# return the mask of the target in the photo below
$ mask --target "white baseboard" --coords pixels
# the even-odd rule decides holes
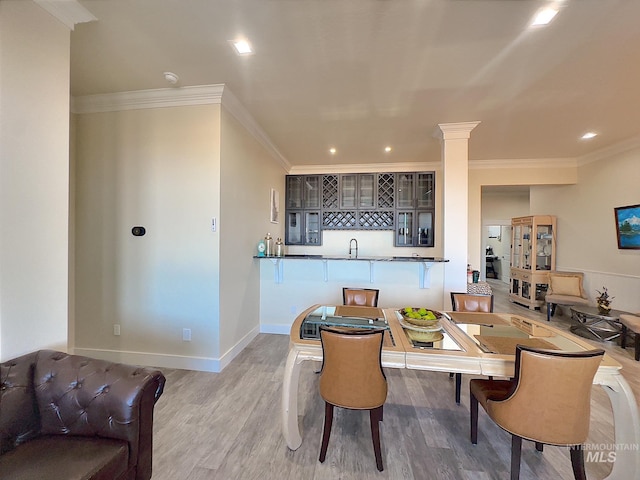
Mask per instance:
[[[188,356],[159,353],[155,353],[89,348],[73,348],[73,354],[82,355],[115,362],[136,365],[152,367],[179,369],[220,373],[258,334],[258,328],[253,329],[231,348],[219,358]]]

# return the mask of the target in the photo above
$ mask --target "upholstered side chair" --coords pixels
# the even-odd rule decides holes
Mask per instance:
[[[620,339],[620,345],[623,349],[626,348],[626,338],[629,332],[630,331],[635,333],[635,340],[634,344],[635,348],[635,360],[640,361],[640,311],[636,314],[620,314],[620,320],[622,328]]]
[[[343,290],[343,305],[364,306],[377,307],[378,303],[379,289],[354,288],[344,287]]]
[[[512,435],[511,470],[511,480],[519,479],[522,439],[534,441],[538,451],[542,451],[544,444],[571,446],[570,453],[575,480],[586,480],[582,444],[586,441],[589,429],[591,392],[593,379],[605,352],[599,349],[580,352],[562,352],[550,350],[541,350],[518,345],[516,349],[515,378],[511,380],[494,380],[474,379],[470,380],[470,399],[471,442],[477,445],[478,427],[478,405],[482,405],[489,417],[499,426]]]
[[[547,306],[547,320],[550,321],[551,317],[554,316],[557,305],[569,306],[582,305],[589,305],[589,299],[584,290],[583,283],[583,273],[579,272],[561,272],[553,271],[549,273],[549,284],[545,299]]]
[[[494,298],[492,294],[472,294],[457,292],[451,292],[452,311],[471,312],[480,312],[489,313],[494,311]],[[460,404],[462,373],[450,373],[450,377],[455,376],[455,400],[457,404]]]
[[[325,402],[325,415],[322,442],[319,461],[325,461],[332,425],[334,407],[361,410],[369,410],[371,432],[377,468],[381,472],[383,468],[380,441],[379,422],[383,421],[383,408],[387,395],[387,382],[382,368],[381,357],[384,329],[358,329],[320,326],[320,334],[323,352],[323,363],[319,381],[319,392]]]

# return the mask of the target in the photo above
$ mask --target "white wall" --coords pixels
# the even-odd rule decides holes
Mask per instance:
[[[614,297],[612,308],[636,312],[640,311],[640,250],[618,250],[617,245],[614,215],[614,207],[640,203],[638,180],[640,176],[639,149],[635,149],[583,165],[579,169],[578,184],[570,186],[540,186],[531,188],[531,213],[555,214],[558,218],[557,227],[557,270],[572,270],[585,272],[585,285],[588,295],[593,300],[602,286],[606,286]]]
[[[4,360],[39,348],[67,349],[68,243],[69,139],[69,73],[70,33],[68,28],[32,2],[4,2],[0,4],[0,359]]]
[[[76,317],[75,322],[76,352],[142,364],[212,370],[217,370],[220,352],[219,333],[219,235],[211,230],[212,217],[220,218],[220,173],[219,159],[220,105],[199,105],[82,114],[77,116],[76,227]],[[146,236],[134,237],[131,232],[132,226],[145,226]],[[183,328],[191,329],[191,342],[183,341]],[[121,336],[113,335],[113,324],[120,324]]]
[[[578,179],[577,161],[573,160],[517,160],[495,161],[474,161],[470,163],[469,180],[469,228],[468,257],[471,265],[483,265],[484,246],[482,242],[482,186],[513,185],[564,185],[575,184]],[[529,212],[546,214],[550,212]]]
[[[259,332],[260,318],[260,272],[259,261],[253,258],[257,251],[257,243],[270,232],[274,240],[279,237],[284,238],[284,221],[275,224],[270,222],[270,192],[273,187],[279,192],[281,209],[280,217],[284,219],[285,170],[223,106],[221,121],[221,170],[220,261],[220,353],[227,358],[232,356]]]

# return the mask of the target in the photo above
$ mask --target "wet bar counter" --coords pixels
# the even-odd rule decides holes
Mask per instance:
[[[440,257],[415,256],[356,256],[293,254],[288,254],[281,257],[277,257],[273,256],[267,257],[254,256],[254,258],[271,261],[274,266],[274,282],[278,284],[284,282],[284,262],[289,260],[298,261],[304,260],[313,261],[323,261],[323,279],[326,283],[329,278],[329,261],[365,262],[369,262],[369,282],[374,284],[375,278],[375,272],[374,265],[379,262],[407,262],[418,263],[421,265],[419,275],[420,288],[430,288],[430,277],[429,273],[431,268],[434,263],[441,263],[449,261]]]

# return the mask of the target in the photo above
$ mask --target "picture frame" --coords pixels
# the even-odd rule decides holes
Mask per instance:
[[[640,204],[633,205],[614,208],[618,249],[640,249]]]
[[[279,192],[271,187],[270,194],[270,222],[275,224],[279,224]]]

